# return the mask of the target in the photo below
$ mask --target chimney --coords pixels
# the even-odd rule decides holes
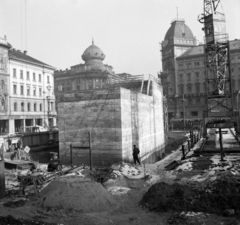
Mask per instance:
[[[24,50],[24,55],[27,55],[27,50]]]

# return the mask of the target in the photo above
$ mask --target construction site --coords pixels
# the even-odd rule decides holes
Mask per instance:
[[[240,225],[240,122],[239,111],[233,110],[233,100],[229,43],[226,32],[225,15],[220,9],[220,0],[203,0],[204,13],[199,16],[199,22],[203,24],[205,39],[204,51],[205,57],[205,71],[207,87],[207,108],[200,123],[188,129],[169,131],[167,105],[160,80],[150,75],[147,80],[142,76],[122,76],[112,73],[107,73],[102,62],[105,56],[99,53],[99,49],[93,43],[84,53],[82,57],[85,61],[84,70],[89,72],[100,71],[104,73],[101,82],[101,88],[93,90],[80,90],[62,94],[58,100],[59,151],[52,152],[49,164],[33,160],[27,152],[18,155],[19,163],[11,164],[11,156],[5,158],[5,147],[2,142],[0,153],[0,225],[5,224],[21,225],[25,224],[60,225],[131,225],[164,224],[183,225],[210,225],[214,224],[229,225]],[[139,149],[138,156],[141,162],[136,165],[133,150],[134,144]]]

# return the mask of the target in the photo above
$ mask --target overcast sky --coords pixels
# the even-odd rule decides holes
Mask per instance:
[[[198,15],[203,12],[203,0],[0,0],[0,37],[6,35],[9,43],[15,48],[22,50],[27,50],[29,55],[59,69],[64,69],[79,63],[83,63],[81,56],[85,49],[90,46],[93,38],[96,45],[101,48],[106,56],[104,63],[113,66],[115,73],[119,73],[126,72],[134,75],[141,74],[147,75],[150,74],[156,76],[157,72],[161,70],[161,65],[160,48],[159,43],[163,40],[172,20],[177,17],[177,6],[178,8],[178,17],[183,18],[194,34],[199,41],[203,41],[203,35],[202,26],[197,20]],[[223,8],[225,13],[227,25],[227,29],[230,39],[240,39],[240,0],[221,0]]]

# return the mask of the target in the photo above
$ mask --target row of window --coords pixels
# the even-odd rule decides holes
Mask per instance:
[[[24,112],[25,110],[25,104],[22,102],[20,105],[20,111],[18,108],[18,104],[16,101],[14,104],[14,111],[17,111],[15,112],[19,111]],[[31,111],[31,103],[27,103],[27,111]],[[36,112],[37,110],[37,103],[34,103],[33,106],[33,111]],[[41,112],[42,110],[42,105],[40,102],[38,110],[39,111]]]
[[[32,81],[36,82],[37,81],[36,77],[36,73],[34,72],[33,71],[31,79],[30,77],[30,72],[28,71],[26,71],[26,80],[31,80],[32,77]],[[17,72],[16,68],[13,68],[13,77],[16,78],[17,78]],[[20,79],[24,79],[24,75],[23,70],[20,70]],[[38,74],[38,82],[42,82],[42,74]],[[47,76],[47,83],[50,83],[50,78],[51,77]]]
[[[34,103],[33,106],[33,110],[34,112],[39,111],[41,112],[42,110],[42,103],[40,103],[38,109],[37,107],[37,103]],[[52,102],[48,102],[48,110],[49,112],[54,110],[54,103]],[[22,102],[20,105],[20,111],[23,112],[25,111],[25,104]],[[18,103],[16,102],[14,102],[14,111],[17,111],[15,112],[19,111],[18,107]],[[31,103],[27,103],[27,111],[30,111],[28,112],[32,111],[31,104]]]
[[[17,95],[18,93],[17,88],[17,84],[13,84],[13,94]],[[37,87],[33,87],[32,90],[32,96],[37,96]],[[20,85],[20,95],[24,95],[24,85]],[[27,94],[26,92],[27,96],[31,96],[31,87],[29,86],[27,86]],[[40,87],[39,86],[38,91],[39,97],[42,97],[42,88]]]
[[[187,73],[186,76],[187,74],[187,81],[191,81],[192,75],[191,73]],[[199,79],[200,75],[200,73],[199,72],[195,72],[194,75],[195,75],[195,79]],[[183,74],[179,74],[179,81],[182,82],[183,82],[183,79],[184,75]]]
[[[185,69],[186,68],[187,69],[196,67],[200,67],[202,63],[202,67],[203,65],[204,67],[204,62],[203,60],[201,64],[201,62],[197,61],[195,62],[187,62],[186,64],[184,63],[179,63],[178,65],[178,69]]]
[[[75,88],[69,84],[72,84],[69,81],[58,85],[58,91],[63,91],[80,90],[94,89],[98,89],[103,88],[105,84],[105,80],[99,79],[76,79],[71,81],[75,84]]]

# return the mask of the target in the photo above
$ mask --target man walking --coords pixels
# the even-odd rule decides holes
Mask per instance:
[[[133,157],[135,165],[136,165],[136,162],[140,163],[138,164],[141,165],[140,161],[139,160],[138,155],[140,152],[140,151],[136,146],[135,144],[133,147]]]

